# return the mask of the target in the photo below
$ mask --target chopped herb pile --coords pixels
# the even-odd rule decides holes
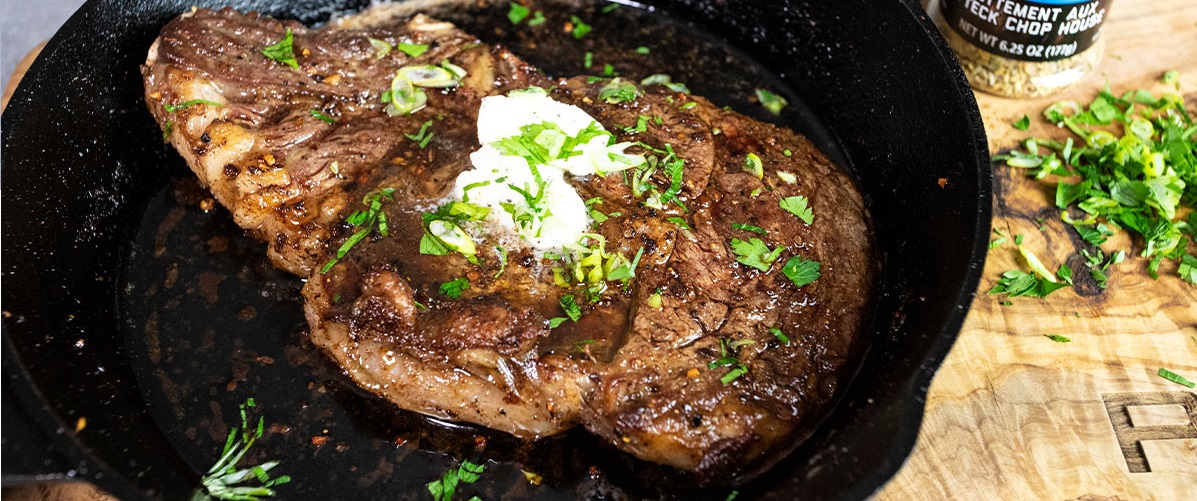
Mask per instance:
[[[197,488],[191,497],[192,501],[210,500],[214,499],[227,500],[254,501],[266,497],[275,496],[275,491],[270,487],[287,483],[291,480],[287,475],[271,478],[269,472],[278,465],[279,461],[272,461],[256,466],[239,469],[236,466],[250,448],[262,435],[264,428],[264,418],[260,416],[255,428],[249,427],[248,412],[256,407],[255,399],[251,398],[240,406],[241,426],[229,431],[220,459],[205,474],[201,479],[201,487]],[[260,486],[235,486],[253,480],[259,482]]]
[[[720,338],[720,358],[712,361],[708,363],[708,369],[714,370],[723,367],[727,367],[731,368],[720,379],[721,383],[726,386],[734,381],[748,372],[747,366],[739,360],[736,352],[741,345],[756,343],[751,340],[730,341],[728,338]]]
[[[456,299],[461,297],[464,292],[470,287],[470,281],[466,278],[459,278],[448,282],[442,283],[439,288],[440,293],[448,297]]]
[[[1176,273],[1182,280],[1197,284],[1197,258],[1188,250],[1197,236],[1197,213],[1192,211],[1197,201],[1197,128],[1180,95],[1166,92],[1158,96],[1147,90],[1134,90],[1115,97],[1108,89],[1101,91],[1086,107],[1075,101],[1059,101],[1042,112],[1046,120],[1072,132],[1074,136],[1061,140],[1030,138],[1022,142],[1022,148],[994,157],[1011,167],[1025,169],[1029,175],[1056,185],[1055,202],[1063,221],[1074,229],[1092,248],[1080,250],[1095,280],[1104,287],[1108,266],[1121,260],[1124,251],[1109,252],[1100,247],[1123,229],[1141,241],[1143,246],[1139,256],[1147,260],[1146,269],[1153,278],[1158,278],[1158,270],[1164,259],[1177,263]],[[1010,278],[1026,286],[1027,278]]]

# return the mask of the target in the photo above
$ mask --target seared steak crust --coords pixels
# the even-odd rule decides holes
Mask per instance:
[[[319,30],[227,10],[198,10],[180,16],[165,27],[143,70],[149,108],[193,170],[242,227],[263,241],[278,266],[309,279],[303,291],[312,339],[359,384],[406,409],[446,419],[473,422],[531,439],[551,435],[579,424],[638,457],[711,476],[746,464],[807,435],[830,401],[856,348],[876,272],[866,210],[850,179],[800,135],[714,106],[708,100],[649,85],[637,99],[612,105],[598,96],[606,81],[589,82],[583,77],[552,81],[502,48],[485,45],[445,23],[420,15],[403,24],[343,23]],[[678,203],[652,210],[636,197],[621,174],[569,179],[584,199],[601,196],[603,213],[619,213],[592,228],[606,238],[608,251],[643,256],[628,287],[611,287],[598,301],[582,305],[582,318],[550,330],[548,318],[560,316],[559,298],[574,292],[553,283],[552,261],[512,248],[503,261],[493,244],[482,242],[476,265],[459,255],[421,255],[422,215],[442,202],[478,147],[476,122],[481,98],[530,86],[550,88],[550,98],[581,107],[621,140],[674,151],[685,163]],[[446,61],[465,68],[468,75],[457,88],[428,91],[428,106],[410,115],[388,117],[379,98],[400,66]],[[344,222],[368,193],[393,187],[395,201],[382,205],[391,233],[367,237],[323,274],[321,268],[356,229]],[[759,238],[771,248],[787,248],[767,272],[739,264],[729,244],[732,239]],[[799,288],[781,272],[782,263],[795,254],[821,263],[820,279]],[[297,69],[265,57],[261,49],[282,39],[287,29],[293,32]],[[414,58],[397,50],[379,58],[368,39],[431,45],[428,51]],[[779,206],[782,198],[807,196],[816,220],[808,225]],[[727,382],[728,367],[709,368],[709,362],[732,354],[747,371]],[[459,299],[438,293],[439,284],[464,277],[471,282]],[[409,137],[430,120],[436,135],[423,148]],[[743,169],[747,154],[759,155],[765,170],[763,178]],[[649,181],[664,191],[672,180],[660,171]],[[763,236],[732,226],[747,223],[767,231]],[[654,117],[641,132],[632,128],[641,116]]]

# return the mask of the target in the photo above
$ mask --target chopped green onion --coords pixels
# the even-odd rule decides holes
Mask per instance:
[[[225,104],[213,101],[201,99],[193,99],[195,100],[190,100],[174,105],[163,103],[164,110],[170,113],[193,106],[201,104],[219,107],[223,107]]]
[[[755,153],[750,152],[746,154],[743,170],[753,175],[759,179],[763,179],[764,172],[763,169],[763,163],[759,156]]]
[[[313,109],[309,111],[311,115],[316,118],[329,124],[332,124],[336,121],[331,117],[319,110]]]
[[[1194,388],[1197,384],[1165,368],[1160,368],[1158,374],[1161,377],[1168,380],[1187,387],[1190,388]]]

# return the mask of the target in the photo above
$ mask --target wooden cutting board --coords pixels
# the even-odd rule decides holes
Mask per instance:
[[[1161,265],[1159,280],[1151,280],[1140,257],[1142,243],[1114,238],[1103,247],[1132,249],[1126,261],[1113,267],[1107,291],[1091,287],[1061,290],[1044,299],[1014,298],[1010,307],[999,304],[1006,298],[986,295],[1002,272],[1019,268],[1013,244],[991,250],[978,292],[958,340],[930,386],[925,417],[914,453],[876,500],[946,499],[1150,499],[1173,500],[1197,499],[1197,392],[1156,375],[1164,367],[1197,382],[1197,287],[1177,279],[1174,266]],[[1186,98],[1191,113],[1197,112],[1197,0],[1115,0],[1105,25],[1106,55],[1097,73],[1061,95],[1029,100],[1015,100],[977,93],[992,154],[1015,146],[1026,136],[1067,138],[1065,131],[1043,121],[1039,112],[1055,101],[1072,98],[1086,104],[1107,83],[1116,96],[1129,89],[1178,92]],[[1086,276],[1073,231],[1061,222],[1054,201],[1054,187],[1027,178],[1024,173],[1000,165],[994,168],[995,197],[993,226],[1009,236],[1025,234],[1024,243],[1053,270],[1063,261]],[[1158,81],[1171,68],[1180,72],[1181,91]],[[1032,117],[1032,129],[1020,132],[1010,125],[1025,114]],[[1057,343],[1044,336],[1056,334],[1071,338],[1070,343]]]
[[[1001,298],[985,294],[1002,272],[1019,267],[1013,245],[991,250],[978,292],[958,340],[930,386],[925,417],[917,444],[906,465],[874,498],[880,500],[943,499],[1090,499],[1197,499],[1197,392],[1158,377],[1161,366],[1197,381],[1197,287],[1181,282],[1165,264],[1157,281],[1146,275],[1144,261],[1133,257],[1113,267],[1107,291],[1089,287],[1059,291],[1044,299],[1015,298],[1011,306],[1000,305]],[[1098,72],[1062,95],[1020,101],[977,93],[992,153],[1011,148],[1027,135],[1065,137],[1062,131],[1037,119],[1041,110],[1055,100],[1070,99],[1086,102],[1106,83],[1116,94],[1135,88],[1178,91],[1157,81],[1167,69],[1179,70],[1182,94],[1190,104],[1197,103],[1197,0],[1115,0],[1105,26],[1106,56]],[[1008,235],[1025,234],[1025,243],[1053,269],[1064,261],[1084,274],[1074,241],[1053,205],[1054,190],[1006,167],[995,167],[994,226]],[[107,498],[87,484],[5,490],[5,500],[98,500]],[[1037,120],[1029,131],[1017,131],[1009,124],[1026,114]],[[1125,239],[1108,242],[1105,248],[1141,250],[1141,244]],[[1054,334],[1070,337],[1071,343],[1057,343],[1044,336]]]

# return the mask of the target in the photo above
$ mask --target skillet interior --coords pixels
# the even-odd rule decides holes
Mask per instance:
[[[120,269],[151,272],[149,261],[126,261],[143,215],[172,190],[171,179],[184,171],[180,160],[158,142],[158,132],[144,110],[137,67],[161,25],[194,2],[92,2],[83,8],[51,42],[24,81],[3,118],[3,190],[5,379],[73,469],[121,496],[185,497],[212,453],[178,441],[162,430],[172,417],[163,402],[147,401],[139,387],[137,353],[129,353],[122,336],[139,312],[123,309]],[[876,5],[862,0],[821,5],[674,1],[652,2],[657,8],[727,40],[773,72],[808,105],[827,135],[815,140],[838,147],[859,178],[871,205],[887,270],[869,350],[859,374],[825,425],[784,462],[746,488],[749,495],[861,498],[880,486],[905,459],[916,435],[928,380],[954,339],[976,285],[988,232],[990,185],[984,138],[974,101],[949,54],[916,5],[897,2]],[[336,12],[361,8],[364,1],[320,2],[225,2],[311,23]],[[410,453],[391,477],[416,490],[448,466],[444,458]],[[367,470],[350,479],[296,460],[286,472],[307,482],[356,485]],[[231,269],[261,283],[276,283],[284,297],[289,279],[261,267],[248,255]],[[258,311],[257,322],[286,317],[287,302]],[[581,483],[577,494],[601,494],[605,486]],[[234,397],[223,410],[224,422],[232,422]],[[82,415],[88,426],[78,435],[70,431]],[[203,423],[221,426],[218,408]],[[351,426],[368,427],[370,419],[359,417]],[[362,398],[346,391],[340,401]]]

